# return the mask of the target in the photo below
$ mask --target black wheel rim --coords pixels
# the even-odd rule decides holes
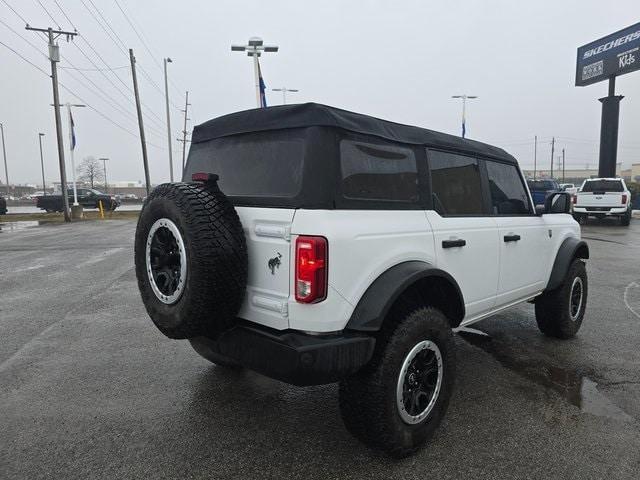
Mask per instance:
[[[433,408],[441,388],[443,373],[443,367],[442,356],[439,349],[435,343],[430,341],[422,341],[415,346],[405,358],[398,380],[397,391],[397,405],[401,417],[406,423],[413,424],[423,421],[429,414]]]
[[[184,288],[187,270],[186,259],[186,253],[183,240],[179,230],[171,220],[163,219],[156,220],[149,232],[147,240],[146,257],[147,269],[152,290],[158,299],[167,304],[175,303],[181,295]]]
[[[570,300],[569,304],[570,316],[573,321],[577,320],[581,312],[583,299],[583,285],[581,277],[575,277],[573,281],[570,293]]]

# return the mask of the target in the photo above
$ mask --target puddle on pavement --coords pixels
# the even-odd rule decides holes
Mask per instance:
[[[484,332],[466,327],[462,327],[456,331],[464,340],[488,353],[507,368],[532,381],[554,390],[564,397],[571,404],[581,409],[582,412],[623,421],[633,421],[632,417],[617,406],[605,395],[598,388],[598,383],[589,377],[589,372],[542,364],[539,359],[528,354],[517,347],[493,338]]]
[[[16,221],[14,222],[0,222],[0,233],[18,231],[33,227],[40,226],[49,222],[35,221]]]

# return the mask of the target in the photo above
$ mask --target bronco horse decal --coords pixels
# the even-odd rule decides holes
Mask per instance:
[[[270,270],[272,275],[275,275],[275,269],[280,267],[281,263],[281,259],[282,257],[281,253],[277,252],[277,256],[274,257],[268,260],[268,267]]]

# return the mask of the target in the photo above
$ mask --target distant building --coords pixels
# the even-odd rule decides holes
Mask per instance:
[[[640,182],[640,163],[633,163],[630,168],[621,171],[620,176],[627,182]]]
[[[568,183],[581,184],[585,179],[598,177],[598,168],[586,168],[584,169],[564,169],[564,177],[562,169],[558,170],[554,169],[553,176],[559,183]],[[535,178],[551,178],[550,169],[538,169],[535,173]],[[618,163],[616,166],[616,177],[623,177],[622,163]],[[527,169],[522,171],[527,178],[534,178],[534,171],[531,169]]]

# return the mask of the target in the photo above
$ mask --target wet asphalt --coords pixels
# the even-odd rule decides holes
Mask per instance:
[[[347,433],[340,420],[336,385],[297,388],[248,372],[228,372],[195,355],[187,341],[169,341],[148,320],[138,295],[132,263],[133,221],[108,221],[66,225],[0,225],[0,479],[77,478],[489,478],[637,479],[640,475],[640,220],[635,218],[630,227],[620,227],[614,222],[591,222],[582,229],[591,249],[588,309],[578,337],[567,342],[543,337],[536,328],[532,305],[526,304],[472,326],[489,336],[465,332],[458,335],[458,382],[445,420],[429,445],[415,456],[401,461],[391,460],[362,446]]]

